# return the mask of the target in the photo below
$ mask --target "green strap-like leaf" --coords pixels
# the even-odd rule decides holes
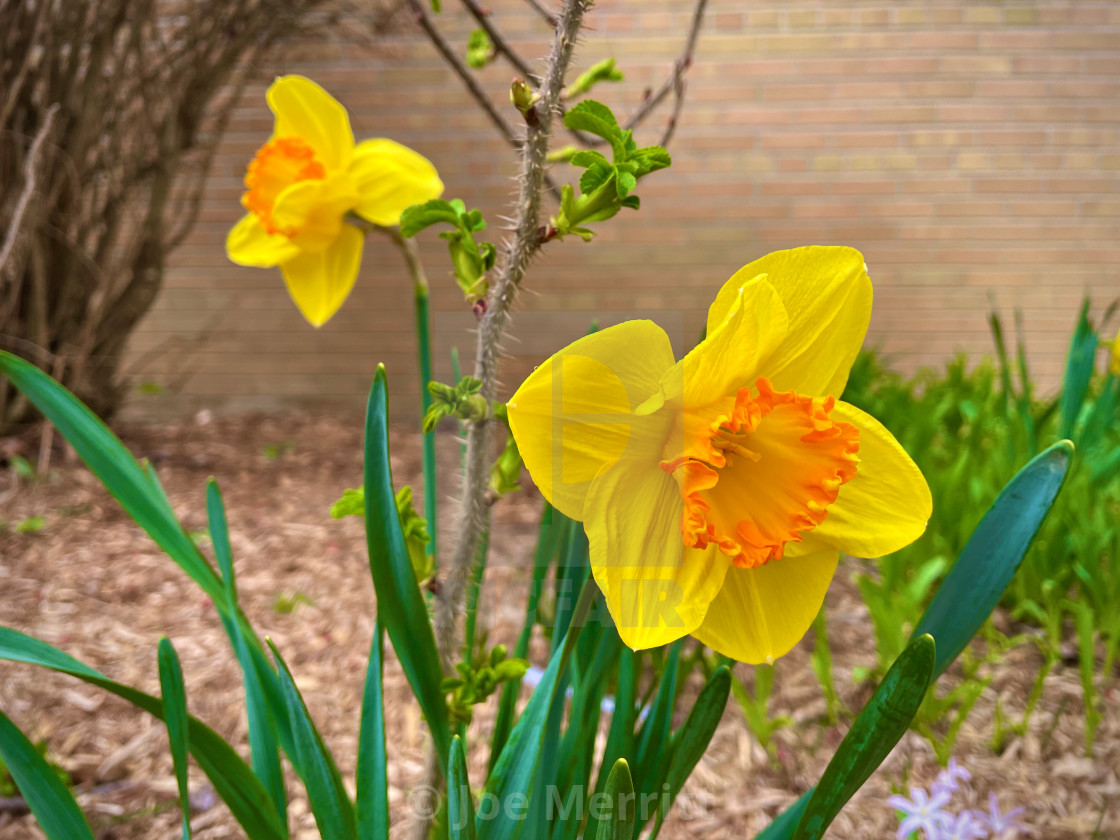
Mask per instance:
[[[979,524],[917,625],[912,640],[927,634],[937,640],[933,679],[939,677],[971,640],[995,607],[1017,569],[1062,486],[1073,452],[1073,444],[1061,440],[1031,460],[1005,487]],[[790,837],[815,791],[811,789],[757,836],[755,840],[783,840]]]
[[[49,840],[93,840],[94,836],[88,823],[72,795],[53,769],[27,738],[4,713],[0,710],[0,755],[32,814]]]
[[[426,717],[442,768],[446,767],[449,756],[450,734],[446,699],[440,688],[443,675],[426,604],[418,586],[401,529],[395,501],[389,456],[387,413],[387,380],[384,366],[379,365],[369,396],[365,429],[365,495],[367,542],[371,573],[377,597],[378,619],[384,626],[403,669]]]
[[[137,462],[120,441],[92,412],[67,390],[33,365],[11,354],[0,350],[0,375],[7,376],[58,429],[123,508],[153,539],[212,599],[236,648],[235,629],[241,634],[245,651],[238,659],[254,661],[264,690],[274,704],[279,702],[279,688],[268,664],[258,639],[239,612],[229,607],[222,582],[177,520],[153,471]],[[281,743],[289,747],[290,739],[286,717],[275,722]]]
[[[289,669],[276,647],[269,641],[269,647],[276,661],[293,736],[295,754],[290,756],[293,765],[304,783],[312,813],[322,837],[340,840],[357,840],[357,827],[355,811],[342,782],[341,776],[330,753],[313,722]]]
[[[590,834],[590,822],[588,832],[585,836],[592,837],[596,840],[631,840],[635,832],[639,802],[636,798],[633,782],[627,761],[620,758],[613,765],[607,780],[605,790],[608,814],[602,819],[598,820],[594,835]]]
[[[934,671],[935,678],[943,673],[979,630],[999,601],[1018,568],[1061,488],[1073,455],[1073,443],[1060,441],[1036,456],[1007,484],[979,524],[915,628],[912,639],[928,633],[937,641],[937,659]]]
[[[183,675],[179,660],[171,642],[167,637],[162,637],[158,645],[158,661],[161,690],[165,713],[165,720],[176,779],[182,816],[182,837],[187,840],[191,837],[189,818],[190,810],[188,775],[188,756],[189,752],[188,715]]]
[[[1061,420],[1060,433],[1062,437],[1069,438],[1073,436],[1081,408],[1089,389],[1094,369],[1096,353],[1099,339],[1088,318],[1090,300],[1086,298],[1079,313],[1077,325],[1070,341],[1063,381],[1063,388],[1059,399]]]
[[[363,696],[356,773],[357,810],[358,832],[361,840],[389,840],[389,824],[387,766],[383,687],[383,629],[378,621],[374,629]]]
[[[267,793],[258,779],[233,748],[205,724],[193,717],[188,717],[191,753],[233,815],[253,840],[285,840],[287,833],[277,816]],[[0,627],[0,659],[38,665],[69,674],[117,695],[161,720],[164,716],[163,702],[158,698],[111,680],[90,667],[46,643],[5,627]]]
[[[909,727],[920,706],[932,678],[936,652],[933,638],[924,634],[913,640],[894,663],[854,723],[835,753],[810,799],[793,835],[794,840],[819,840],[843,807],[885,759]]]
[[[715,732],[726,706],[731,690],[731,675],[727,666],[721,666],[710,677],[701,691],[680,730],[674,734],[675,747],[671,751],[671,756],[665,781],[668,786],[668,797],[658,797],[659,807],[655,827],[649,840],[655,840],[673,802],[706,750]]]
[[[637,738],[635,766],[637,778],[634,784],[640,796],[648,796],[660,791],[668,764],[672,716],[675,708],[677,675],[682,641],[672,645],[650,712]],[[639,820],[642,826],[654,814],[641,815],[645,818]]]
[[[286,798],[285,783],[274,728],[279,722],[287,730],[287,716],[276,674],[261,656],[255,658],[245,639],[240,621],[222,618],[243,675],[252,769],[265,786],[274,804],[279,821],[286,826]],[[219,487],[212,478],[207,485],[207,506],[209,530],[214,552],[219,564],[226,600],[226,608],[229,615],[236,615],[238,603],[234,568],[226,516]],[[275,705],[270,714],[268,697],[274,698]],[[266,683],[273,689],[267,691]]]
[[[216,600],[221,599],[221,587],[217,576],[179,523],[154,478],[141,467],[115,435],[85,406],[71,393],[29,362],[0,350],[0,375],[5,376],[54,424],[83,460],[125,510],[185,572]]]
[[[459,737],[454,736],[451,743],[449,764],[447,770],[448,797],[447,804],[448,831],[450,840],[476,840],[476,831],[473,804],[462,743]]]

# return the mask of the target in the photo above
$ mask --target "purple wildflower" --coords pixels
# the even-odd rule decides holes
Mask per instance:
[[[955,758],[951,757],[946,768],[940,772],[931,789],[935,794],[944,792],[950,794],[956,792],[960,789],[960,782],[968,782],[971,778],[971,773],[962,765],[958,764]]]
[[[940,831],[943,826],[948,824],[953,818],[941,809],[949,802],[950,796],[949,792],[939,792],[930,797],[923,788],[910,788],[910,800],[900,795],[891,796],[888,800],[888,804],[906,814],[900,825],[897,836],[901,840],[920,829],[924,830],[926,840],[943,840]]]
[[[1014,808],[1005,814],[1000,811],[995,792],[989,794],[989,813],[978,811],[974,812],[975,816],[988,827],[993,837],[998,838],[1007,832],[1023,828],[1022,824],[1014,819],[1025,810],[1020,807]]]
[[[987,832],[984,827],[974,816],[971,812],[965,811],[955,817],[950,817],[950,820],[943,825],[940,830],[939,840],[982,840],[987,837]]]

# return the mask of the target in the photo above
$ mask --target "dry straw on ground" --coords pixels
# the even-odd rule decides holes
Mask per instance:
[[[344,488],[361,483],[361,420],[297,416],[236,418],[125,430],[126,444],[155,462],[174,507],[189,530],[204,530],[204,481],[216,475],[226,497],[243,603],[250,619],[284,651],[317,722],[352,784],[360,695],[375,609],[360,520],[330,520],[327,510]],[[121,511],[84,467],[57,460],[50,480],[13,487],[11,475],[0,478],[0,522],[43,516],[46,526],[38,533],[0,532],[0,623],[40,637],[123,682],[157,692],[156,641],[170,635],[184,663],[190,709],[245,752],[246,736],[240,677],[214,611],[197,589]],[[956,755],[972,770],[974,801],[981,807],[994,790],[1004,808],[1025,806],[1026,837],[1055,840],[1120,837],[1120,730],[1115,679],[1103,687],[1105,716],[1092,760],[1082,748],[1082,706],[1076,664],[1061,665],[1050,680],[1029,735],[1011,740],[1002,756],[987,751],[995,698],[1018,710],[1038,663],[1029,648],[1009,655],[963,730]],[[0,662],[0,707],[34,738],[46,738],[53,754],[78,782],[82,803],[102,838],[172,838],[179,830],[170,757],[162,725],[125,704],[73,679]],[[749,734],[733,701],[663,837],[714,840],[750,837],[817,778],[847,725],[826,729],[815,723],[825,705],[808,663],[809,639],[778,665],[774,713],[792,715],[799,725],[777,733],[778,764],[774,767]],[[540,501],[531,489],[496,505],[491,567],[480,620],[492,642],[512,642],[519,628]],[[884,799],[906,771],[914,784],[929,785],[938,770],[927,745],[911,733],[835,823],[828,836],[856,840],[892,838],[897,824]],[[404,837],[410,826],[409,791],[421,776],[425,753],[425,728],[395,660],[385,671],[393,837]],[[850,682],[852,667],[874,662],[870,623],[843,567],[830,595],[830,627],[840,689],[847,706],[858,709],[869,691]],[[243,835],[196,774],[194,827],[200,840]],[[419,481],[419,441],[408,429],[393,435],[396,483]],[[0,839],[41,837],[30,818],[0,812]],[[312,818],[293,784],[292,821],[296,838],[317,837]],[[449,436],[440,440],[443,475],[455,475],[459,445]],[[470,732],[480,745],[492,722],[493,706],[481,709]],[[471,778],[482,779],[486,756],[473,751]]]

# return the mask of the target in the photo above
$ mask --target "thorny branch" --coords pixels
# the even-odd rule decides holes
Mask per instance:
[[[507,244],[478,331],[474,376],[482,382],[481,395],[487,400],[495,399],[500,348],[512,305],[529,264],[540,247],[540,204],[545,182],[548,146],[561,92],[583,18],[593,0],[566,0],[559,18],[537,105],[538,119],[528,127],[525,141],[521,147],[521,166],[512,240]],[[484,529],[488,527],[489,512],[487,501],[490,455],[493,437],[493,421],[488,419],[471,425],[467,439],[464,504],[458,542],[436,597],[433,622],[439,650],[446,668],[456,649],[456,626],[472,564]],[[429,783],[435,784],[440,779],[439,767],[429,762]],[[422,820],[418,830],[426,837],[428,827]]]
[[[625,129],[635,129],[670,95],[674,94],[674,106],[660,144],[665,147],[674,134],[677,120],[683,106],[685,87],[684,77],[692,63],[708,0],[696,0],[683,52],[675,61],[668,77],[656,91],[648,94],[638,108],[623,124]],[[495,108],[471,72],[452,47],[439,32],[419,0],[408,0],[410,6],[429,39],[460,78],[512,147],[519,148],[521,142]],[[491,13],[479,4],[478,0],[461,0],[463,5],[491,40],[497,53],[504,56],[517,71],[528,80],[539,84],[540,76],[509,42],[493,22]],[[605,140],[576,131],[569,131],[580,145],[591,148],[603,145]],[[527,0],[550,25],[556,26],[556,18],[537,0]],[[549,188],[558,198],[559,192],[550,181]]]
[[[409,8],[418,23],[447,64],[452,68],[472,96],[502,135],[508,144],[515,149],[521,149],[523,141],[518,136],[514,129],[498,111],[489,97],[479,84],[474,75],[439,31],[420,0],[408,0]],[[546,175],[546,187],[558,201],[561,193],[558,185]]]

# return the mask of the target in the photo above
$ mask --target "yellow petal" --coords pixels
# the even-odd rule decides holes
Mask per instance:
[[[294,257],[299,253],[298,247],[282,234],[269,234],[264,230],[255,214],[249,213],[236,224],[227,237],[226,247],[229,258],[237,264],[256,267],[273,267]]]
[[[719,591],[732,561],[713,546],[705,550],[686,548],[682,542],[680,526],[682,503],[676,480],[658,468],[657,463],[631,459],[608,470],[592,482],[585,506],[592,572],[601,588],[622,640],[634,650],[666,644],[693,632],[702,622],[708,607]]]
[[[656,389],[661,376],[674,362],[671,347],[665,332],[651,321],[630,321],[586,336],[566,347],[536,368],[507,403],[509,422],[527,469],[544,496],[563,514],[582,521],[584,502],[592,478],[622,458],[646,456],[656,469],[672,418],[667,415],[637,417],[630,412]]]
[[[364,238],[363,233],[348,224],[341,231],[334,243],[326,250],[315,252],[305,252],[280,266],[290,295],[304,317],[315,327],[321,326],[338,310],[352,289],[359,270]]]
[[[324,180],[308,180],[298,182],[284,189],[279,195],[272,210],[272,221],[279,228],[290,234],[291,241],[302,251],[314,252],[324,250],[333,244],[346,224],[344,220],[346,213],[354,207],[359,199],[352,180],[344,172]]]
[[[349,165],[354,151],[354,139],[346,109],[319,85],[303,76],[288,75],[277,78],[267,91],[267,101],[276,119],[274,137],[299,137],[308,143],[329,172],[343,170]]]
[[[764,277],[753,277],[741,283],[723,319],[712,327],[704,340],[685,356],[663,379],[662,390],[669,401],[683,392],[684,409],[706,406],[734,393],[741,387],[752,384],[771,355],[781,344],[786,335],[788,319],[782,300]]]
[[[753,569],[732,568],[726,575],[723,586],[709,608],[702,624],[692,635],[717,651],[738,661],[755,664],[772,662],[789,651],[805,634],[819,610],[837,567],[839,552],[832,548],[819,548],[796,557],[791,552],[781,559]]]
[[[434,166],[423,156],[407,147],[388,139],[365,140],[357,146],[349,170],[360,196],[360,201],[355,209],[359,215],[377,225],[394,226],[399,224],[401,214],[406,208],[439,197],[445,188]]]
[[[851,556],[872,558],[879,557],[901,549],[922,535],[932,511],[932,499],[926,480],[917,466],[888,430],[872,417],[854,406],[838,400],[833,411],[833,419],[849,422],[859,429],[859,462],[856,476],[841,487],[836,501],[829,506],[826,519],[812,531],[814,538],[823,540]]]
[[[872,302],[872,286],[861,254],[853,248],[813,246],[772,253],[742,268],[723,287],[709,310],[708,327],[712,331],[733,307],[738,289],[744,280],[764,274],[782,299],[789,317],[786,340],[769,358],[763,373],[779,391],[792,390],[812,396],[841,395],[852,364],[863,342],[869,322]]]

